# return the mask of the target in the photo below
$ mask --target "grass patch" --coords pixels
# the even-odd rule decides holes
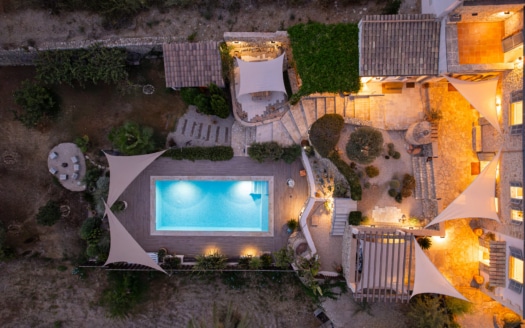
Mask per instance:
[[[298,73],[301,77],[303,84],[295,98],[318,92],[356,92],[360,90],[358,36],[359,30],[357,24],[343,24],[343,23],[327,25],[314,22],[295,25],[288,29],[294,58]]]

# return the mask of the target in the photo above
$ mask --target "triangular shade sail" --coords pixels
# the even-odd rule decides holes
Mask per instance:
[[[448,76],[446,77],[449,81],[461,94],[473,106],[478,110],[499,133],[501,133],[496,108],[496,95],[498,78],[476,82],[459,80]]]
[[[418,243],[414,241],[415,253],[415,259],[416,265],[414,282],[414,286],[411,298],[417,294],[428,293],[434,293],[453,297],[467,301],[469,301],[451,285],[449,281],[445,278],[433,264],[420,247]]]
[[[270,91],[281,92],[286,93],[283,76],[283,66],[284,54],[273,60],[258,62],[248,62],[238,59],[237,61],[240,71],[240,87],[237,96],[238,97],[246,94],[259,92]]]
[[[112,212],[108,204],[105,204],[105,212],[108,218],[110,229],[111,246],[108,258],[104,265],[117,262],[124,262],[138,264],[146,266],[162,272],[166,273],[159,265],[155,263],[135,240],[118,220]]]
[[[465,191],[461,194],[425,227],[448,220],[464,218],[484,218],[499,221],[496,209],[495,198],[495,188],[497,167],[499,162],[500,152],[498,153],[476,179],[469,185]]]
[[[107,203],[111,207],[122,193],[137,176],[158,157],[166,151],[164,150],[159,152],[145,155],[127,156],[115,156],[104,153],[108,161],[110,169],[110,182]]]

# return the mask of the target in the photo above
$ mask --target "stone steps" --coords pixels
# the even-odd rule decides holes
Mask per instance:
[[[276,121],[272,122],[272,134],[273,140],[284,146],[286,146],[293,145],[295,142],[290,135],[286,128],[283,124],[282,121]]]
[[[427,157],[417,157],[415,155],[412,159],[413,172],[416,182],[415,195],[414,195],[416,199],[436,199],[435,184],[435,180],[433,170],[433,161],[427,161]]]
[[[348,216],[346,215],[334,215],[332,220],[331,235],[336,236],[342,236],[344,233]]]
[[[293,115],[289,109],[283,116],[280,121],[284,126],[290,136],[295,143],[300,144],[302,137],[300,132],[294,119]]]
[[[300,101],[299,103],[295,105],[290,108],[290,112],[291,112],[302,139],[306,139],[308,135],[309,125],[308,127],[304,112]]]

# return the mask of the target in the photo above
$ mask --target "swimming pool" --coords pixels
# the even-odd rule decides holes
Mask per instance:
[[[171,235],[226,235],[230,236],[273,235],[273,215],[270,215],[271,193],[273,186],[273,177],[151,177],[152,199],[151,203],[153,216],[152,227],[152,234]]]

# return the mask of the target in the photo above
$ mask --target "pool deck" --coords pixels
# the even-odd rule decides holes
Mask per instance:
[[[299,159],[290,165],[283,162],[266,162],[261,164],[247,157],[235,157],[231,160],[223,162],[199,161],[193,162],[185,160],[179,161],[163,158],[157,159],[134,180],[119,199],[128,202],[128,208],[124,211],[116,214],[120,221],[137,242],[147,251],[156,251],[163,247],[168,249],[170,253],[192,257],[202,254],[207,254],[215,250],[230,257],[235,257],[248,254],[259,255],[263,252],[274,252],[286,245],[289,236],[286,230],[286,222],[291,218],[297,218],[308,197],[308,190],[306,178],[300,176],[299,172],[304,167]],[[150,176],[200,176],[222,176],[226,177],[241,176],[273,176],[274,182],[274,237],[232,236],[151,236],[150,231]],[[291,177],[295,182],[294,188],[287,187],[287,181]]]

